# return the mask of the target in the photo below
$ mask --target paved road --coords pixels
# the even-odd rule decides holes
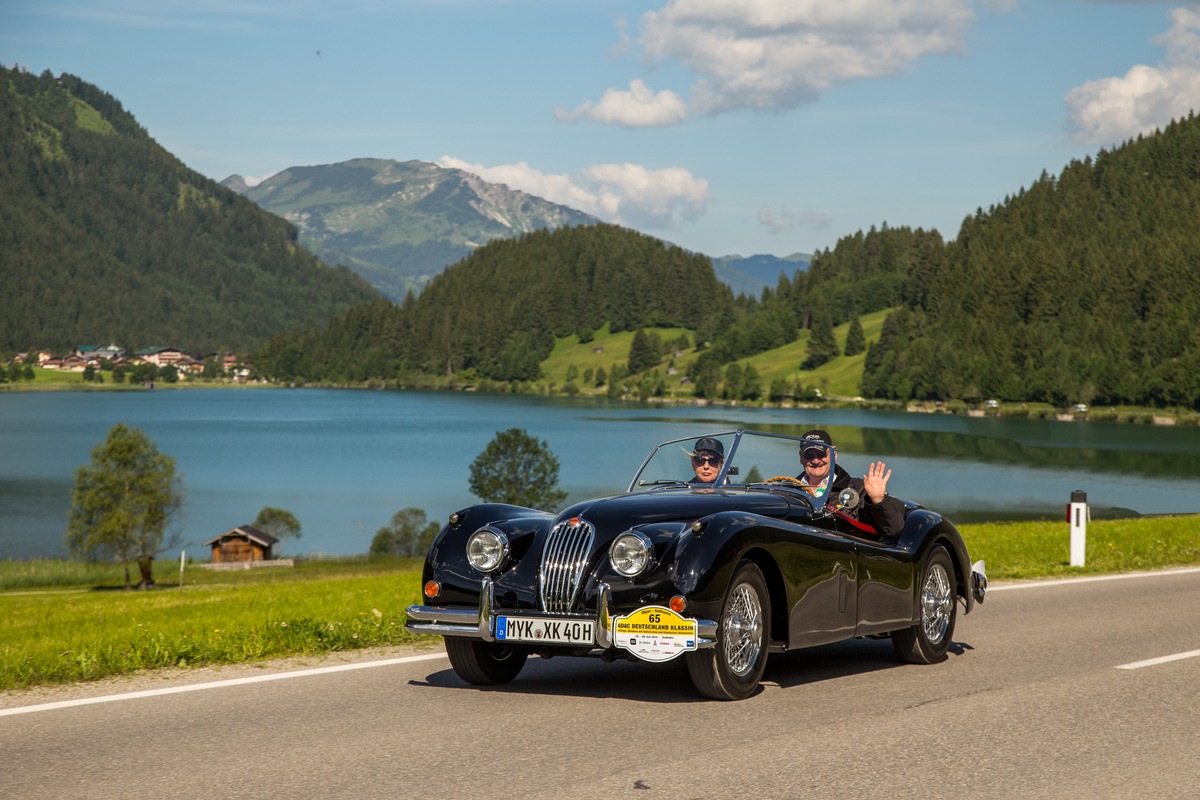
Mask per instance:
[[[561,798],[1193,798],[1200,787],[1200,569],[1115,580],[996,587],[980,611],[960,619],[953,653],[946,663],[926,667],[898,664],[887,641],[865,640],[772,657],[762,692],[739,703],[706,702],[693,693],[683,664],[606,664],[578,659],[533,660],[510,686],[484,690],[461,683],[436,651],[411,661],[412,651],[392,651],[376,666],[254,682],[265,670],[221,674],[243,680],[198,690],[28,711],[27,704],[71,696],[0,696],[0,798],[37,798]],[[197,681],[195,673],[161,678],[150,690]],[[1136,667],[1138,662],[1178,654],[1193,656]]]

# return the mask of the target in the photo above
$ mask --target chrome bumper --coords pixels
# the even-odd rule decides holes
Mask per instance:
[[[497,613],[495,606],[493,583],[490,578],[483,578],[477,609],[419,605],[410,606],[406,609],[407,619],[404,627],[412,633],[477,638],[490,642],[495,640],[495,620]],[[607,584],[601,584],[595,620],[597,632],[595,646],[606,650],[612,647],[613,618],[611,612],[611,592]],[[698,618],[698,648],[707,648],[715,645],[717,633],[717,622]]]
[[[974,598],[977,603],[982,603],[985,599],[988,583],[986,574],[984,561],[980,560],[973,564],[971,570],[971,590]]]

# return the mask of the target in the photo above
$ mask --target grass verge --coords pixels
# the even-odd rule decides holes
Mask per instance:
[[[160,583],[153,591],[124,591],[120,569],[105,575],[102,582],[68,588],[63,576],[76,568],[63,562],[0,562],[0,586],[10,584],[9,574],[19,572],[21,589],[0,594],[0,690],[94,680],[153,668],[238,663],[283,656],[313,654],[413,642],[418,638],[404,630],[404,607],[419,600],[420,562],[415,558],[384,562],[329,564],[219,574],[192,569],[183,586]],[[28,573],[40,569],[50,574],[50,590],[36,591]],[[158,575],[170,574],[160,566]]]

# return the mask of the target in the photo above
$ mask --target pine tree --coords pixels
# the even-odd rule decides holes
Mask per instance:
[[[858,315],[854,315],[851,319],[847,335],[846,343],[844,349],[844,354],[847,356],[857,355],[864,352],[866,348],[866,342],[861,322]]]

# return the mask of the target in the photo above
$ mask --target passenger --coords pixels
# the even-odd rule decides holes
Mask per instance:
[[[858,495],[857,502],[839,508],[840,512],[857,522],[865,523],[882,537],[897,537],[902,530],[907,509],[903,503],[887,494],[887,485],[892,473],[883,461],[871,463],[864,478],[854,478],[839,465],[835,466],[831,493],[827,502],[835,507],[842,490],[852,488]],[[824,485],[829,473],[831,452],[837,453],[829,435],[825,430],[815,429],[804,434],[804,439],[822,443],[829,447],[802,448],[800,454],[804,472],[798,477],[807,490],[816,496],[820,496],[818,487]]]
[[[708,484],[713,484],[723,464],[724,456],[724,446],[720,440],[709,437],[704,437],[697,440],[694,449],[690,454],[692,467],[695,473],[695,479],[689,483]]]

